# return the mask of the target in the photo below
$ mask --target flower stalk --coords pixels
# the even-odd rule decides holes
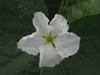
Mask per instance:
[[[64,6],[65,8],[68,4],[69,0],[62,0],[61,5],[60,3],[60,7],[57,13],[60,14],[61,14]]]

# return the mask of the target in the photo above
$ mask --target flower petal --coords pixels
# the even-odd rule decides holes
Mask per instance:
[[[62,59],[56,52],[55,48],[50,44],[47,44],[39,48],[40,50],[40,60],[39,67],[53,67],[58,64],[59,64]]]
[[[53,27],[49,25],[48,24],[49,21],[47,17],[41,12],[38,12],[34,14],[33,23],[34,27],[35,25],[36,30],[42,33],[43,36],[44,34],[44,36],[49,34],[50,31],[53,30]]]
[[[79,47],[80,43],[79,45],[80,38],[81,37],[79,37],[75,34],[74,33],[70,33],[66,32],[67,33],[59,34],[58,34],[55,40],[55,46],[58,54],[63,58],[68,57],[72,55],[73,55],[78,51]]]
[[[54,26],[54,28],[52,32],[50,33],[54,36],[55,36],[59,33],[63,33],[68,31],[69,27],[67,24],[67,20],[61,15],[56,14],[52,21],[50,22],[50,26]]]
[[[41,33],[40,32],[37,32],[33,33],[30,35],[23,37],[17,44],[19,49],[23,49],[21,50],[24,51],[28,53],[29,54],[37,55],[39,51],[38,47],[39,47],[45,43],[44,38],[43,38]]]

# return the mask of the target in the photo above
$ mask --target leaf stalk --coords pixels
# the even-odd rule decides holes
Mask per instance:
[[[59,9],[57,13],[60,14],[62,13],[63,7],[66,7],[68,4],[69,0],[62,0],[62,1],[60,5]],[[64,6],[64,5],[65,5],[66,6]]]

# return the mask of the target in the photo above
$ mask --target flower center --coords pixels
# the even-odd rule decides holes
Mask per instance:
[[[48,42],[52,42],[52,38],[50,37],[48,37],[47,40]]]
[[[55,44],[54,43],[55,39],[57,36],[54,37],[50,35],[45,36],[47,37],[43,36],[42,36],[45,40],[45,44],[48,44],[46,43],[51,44],[54,46],[55,49]]]
[[[54,37],[48,35],[48,36],[45,37],[45,43],[54,43]]]

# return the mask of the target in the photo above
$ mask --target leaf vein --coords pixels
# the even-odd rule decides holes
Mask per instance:
[[[20,18],[22,18],[22,19],[27,25],[33,29],[34,32],[34,29],[25,19],[21,16],[17,7],[15,8],[17,9],[19,16],[20,14]]]
[[[88,61],[86,62],[88,62],[91,69],[94,74],[95,75],[95,73],[91,65],[90,66],[90,61],[86,58],[80,54],[78,52],[77,54],[86,60]]]
[[[61,62],[62,67],[64,74],[65,75],[66,75],[64,67],[62,61]]]
[[[10,62],[5,65],[5,66],[1,67],[2,68],[15,61],[16,60],[21,56],[26,53],[23,53],[16,58]]]

